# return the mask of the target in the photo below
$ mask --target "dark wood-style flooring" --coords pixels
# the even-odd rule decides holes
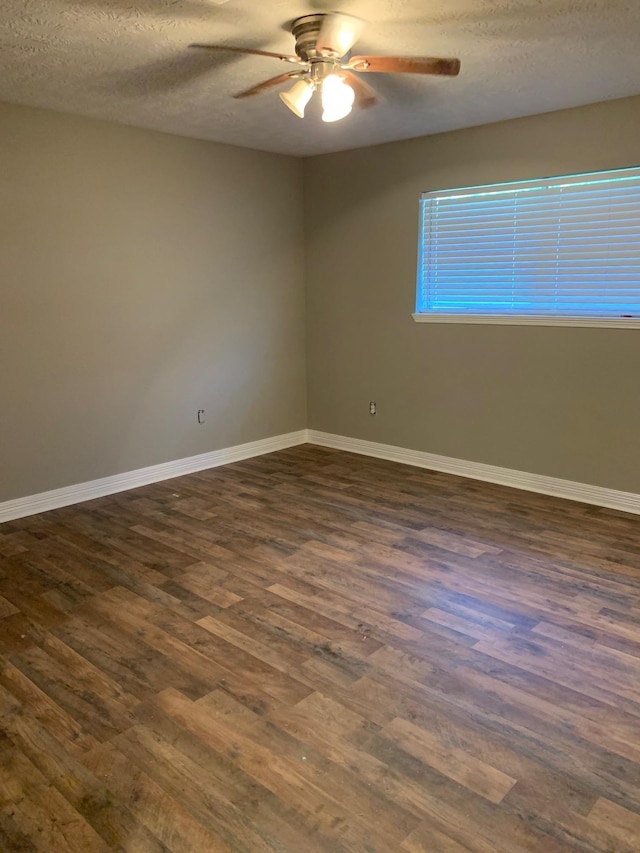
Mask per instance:
[[[458,853],[639,853],[640,838],[640,518],[312,446],[304,446],[0,526],[0,851],[128,851],[132,853],[239,851]]]

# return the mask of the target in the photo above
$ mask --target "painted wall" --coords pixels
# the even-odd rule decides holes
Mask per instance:
[[[291,158],[180,138],[18,106],[0,106],[0,501],[19,497],[303,428],[306,421],[302,205],[302,165]],[[207,424],[198,427],[195,411],[205,408]]]
[[[414,307],[419,195],[422,191],[619,167],[640,165],[640,97],[305,160],[305,197],[309,426],[318,430],[617,489],[640,492],[640,330],[415,324],[410,315]],[[371,418],[367,406],[374,399],[379,413]]]
[[[640,395],[635,392],[640,362],[640,332],[573,328],[416,325],[410,317],[414,302],[418,195],[423,190],[640,164],[640,97],[303,161],[11,105],[0,105],[0,437],[0,502],[305,427],[640,493]],[[305,394],[304,279],[307,283],[308,398]],[[197,408],[207,409],[206,425],[196,424]],[[375,419],[368,415],[368,401],[379,404]],[[305,233],[301,230],[304,169]]]

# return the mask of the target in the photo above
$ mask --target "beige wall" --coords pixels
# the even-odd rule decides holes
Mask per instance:
[[[306,421],[302,207],[302,166],[295,159],[159,134],[17,106],[1,105],[0,118],[0,501],[304,428]],[[207,424],[197,426],[196,409],[206,409]]]
[[[311,426],[315,429],[640,493],[640,396],[636,391],[640,362],[640,332],[571,328],[418,325],[409,317],[414,303],[418,195],[422,190],[640,164],[640,98],[636,98],[303,161],[9,105],[0,108],[0,501]],[[305,393],[304,254],[306,248],[309,420]],[[196,424],[196,409],[206,408],[207,424]],[[378,416],[368,416],[368,401],[378,402]],[[306,235],[302,232],[303,167]]]
[[[640,493],[640,330],[415,324],[410,316],[414,303],[419,195],[422,191],[640,164],[640,97],[307,160],[305,164],[309,426],[313,429]],[[379,403],[376,418],[367,414],[370,399]]]

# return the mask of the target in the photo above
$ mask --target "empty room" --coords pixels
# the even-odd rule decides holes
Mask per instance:
[[[0,15],[0,853],[261,853],[638,853],[640,845],[640,16],[636,0],[123,0],[5,0]]]

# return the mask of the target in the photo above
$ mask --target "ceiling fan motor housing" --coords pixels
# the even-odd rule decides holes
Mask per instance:
[[[317,50],[317,40],[323,22],[327,15],[319,13],[300,17],[294,20],[291,24],[291,31],[296,41],[295,50],[297,55],[305,61],[309,61],[323,58]]]

